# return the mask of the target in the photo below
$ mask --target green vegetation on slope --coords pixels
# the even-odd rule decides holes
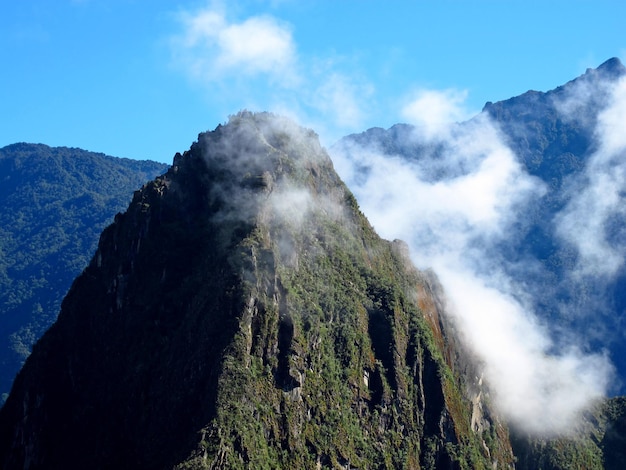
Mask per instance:
[[[626,468],[626,397],[615,397],[602,402],[585,414],[581,423],[576,429],[572,430],[572,435],[553,438],[538,438],[516,435],[513,439],[514,449],[518,460],[517,469],[562,470],[578,469],[619,470]]]
[[[461,380],[452,373],[415,298],[418,287],[427,281],[411,267],[400,242],[390,243],[380,239],[360,212],[354,198],[331,170],[329,161],[316,162],[315,158],[294,164],[288,146],[280,146],[271,157],[277,160],[268,185],[260,185],[269,202],[260,204],[259,215],[246,221],[249,229],[235,245],[231,263],[241,273],[244,307],[238,318],[239,328],[226,352],[218,385],[216,416],[202,429],[197,454],[181,464],[180,468],[444,468],[490,468],[493,460],[504,466],[511,463],[499,449],[500,437],[489,434],[494,455],[484,449],[483,436],[470,430],[471,410],[461,388]],[[308,191],[312,198],[300,211],[297,223],[272,206],[272,198],[282,183]],[[298,155],[306,154],[306,148],[296,147]]]

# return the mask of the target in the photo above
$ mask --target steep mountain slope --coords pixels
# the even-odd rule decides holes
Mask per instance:
[[[170,171],[137,191],[127,211],[103,232],[95,257],[70,288],[57,321],[37,343],[0,414],[0,467],[9,468],[468,468],[510,467],[513,462],[506,429],[491,414],[482,389],[471,374],[471,362],[457,350],[440,311],[436,280],[415,270],[408,261],[404,244],[381,240],[369,225],[313,133],[275,116],[242,112],[212,132],[201,134],[190,150],[176,157]]]
[[[48,146],[22,143],[0,148],[0,220],[0,325],[0,393],[8,393],[13,379],[29,352],[32,345],[55,320],[63,297],[74,279],[88,263],[96,248],[99,234],[112,219],[115,213],[126,207],[135,189],[145,182],[166,171],[167,165],[154,162],[115,158],[78,149],[52,148]]]

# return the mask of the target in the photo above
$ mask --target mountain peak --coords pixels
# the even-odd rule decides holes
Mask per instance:
[[[366,220],[349,190],[338,176],[314,132],[272,114],[243,111],[213,131],[202,133],[188,151],[177,155],[169,172],[137,190],[129,207],[102,234],[96,255],[66,295],[59,318],[35,346],[0,414],[0,467],[5,468],[171,468],[177,465],[187,468],[395,468],[508,466],[512,459],[505,428],[499,427],[497,441],[491,434],[497,423],[484,414],[472,413],[481,395],[464,397],[466,386],[450,369],[453,356],[429,281],[409,264],[401,245],[380,239]]]
[[[539,103],[551,106],[548,102],[550,98],[555,96],[572,90],[572,88],[582,83],[586,86],[590,85],[596,88],[599,82],[609,83],[618,79],[626,74],[626,68],[622,63],[619,58],[613,57],[604,62],[596,68],[588,68],[583,74],[572,80],[552,90],[544,92],[530,90],[518,96],[496,102],[487,102],[483,107],[482,112],[487,112],[493,115],[503,104],[514,105],[521,103],[526,107],[531,104],[536,106]],[[600,100],[604,96],[600,92],[595,100]],[[594,98],[590,101],[595,103]]]
[[[599,66],[598,66],[596,70],[604,74],[608,74],[614,76],[620,76],[626,74],[626,67],[622,63],[618,57],[614,57],[609,59],[603,63]]]
[[[196,144],[204,147],[202,152],[210,165],[218,165],[225,164],[232,167],[234,162],[230,160],[221,160],[225,155],[237,159],[241,164],[244,159],[247,165],[264,165],[279,153],[301,163],[312,160],[330,162],[329,158],[322,149],[317,134],[313,131],[300,126],[290,119],[268,112],[261,112],[255,113],[244,110],[230,117],[227,124],[219,126],[213,131],[200,134]]]

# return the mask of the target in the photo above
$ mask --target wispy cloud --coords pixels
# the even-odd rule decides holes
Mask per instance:
[[[287,84],[294,79],[296,56],[291,27],[268,15],[251,17],[239,22],[228,21],[224,12],[216,8],[207,8],[194,12],[181,12],[180,17],[182,32],[172,38],[172,48],[178,61],[190,70],[194,77],[202,80],[215,81],[238,75],[266,75],[280,84]]]
[[[626,253],[626,234],[620,232],[618,221],[623,221],[626,214],[626,196],[623,191],[626,180],[626,79],[623,78],[608,89],[608,106],[598,114],[595,136],[598,148],[591,156],[581,177],[569,182],[570,201],[556,219],[557,234],[577,248],[578,258],[575,275],[580,276],[613,276],[624,264]],[[585,90],[576,89],[582,93],[572,96],[565,103],[564,110],[587,99]]]
[[[362,100],[371,95],[372,91],[371,87],[357,83],[345,75],[336,72],[332,72],[328,74],[325,74],[326,78],[320,85],[316,93],[316,98],[312,104],[325,114],[332,114],[339,125],[343,127],[355,126],[353,124],[362,122],[363,116]]]
[[[300,57],[292,25],[266,14],[236,20],[232,19],[228,10],[222,4],[210,3],[204,8],[180,11],[177,16],[180,31],[170,37],[170,48],[176,68],[210,90],[219,89],[221,93],[229,94],[240,107],[281,112],[296,118],[300,122],[330,134],[332,138],[339,138],[346,130],[355,131],[362,124],[368,102],[373,92],[373,87],[363,78],[341,70],[334,57]]]
[[[448,309],[466,340],[484,363],[484,373],[493,391],[495,404],[516,425],[530,432],[547,433],[568,431],[586,406],[604,394],[613,368],[605,356],[585,353],[575,346],[575,341],[554,342],[547,327],[532,311],[532,296],[510,276],[508,266],[528,272],[536,268],[532,260],[507,260],[493,247],[516,236],[517,217],[545,194],[546,189],[543,183],[526,172],[514,154],[505,144],[496,126],[483,114],[462,125],[445,125],[437,118],[435,128],[417,128],[418,136],[407,136],[404,147],[425,141],[429,144],[417,149],[420,158],[414,160],[387,154],[380,148],[347,144],[333,150],[338,170],[355,194],[364,212],[384,237],[405,239],[409,244],[414,261],[419,267],[432,267],[446,289]],[[465,115],[459,93],[426,93],[422,96],[433,97],[442,118]],[[420,105],[410,107],[416,122],[428,122],[429,107]]]
[[[402,111],[402,116],[410,123],[415,125],[424,133],[426,137],[431,137],[447,129],[450,123],[469,119],[470,116],[462,105],[465,101],[468,94],[467,90],[458,90],[454,89],[440,90],[432,90],[422,89],[417,91],[409,103],[405,105]]]

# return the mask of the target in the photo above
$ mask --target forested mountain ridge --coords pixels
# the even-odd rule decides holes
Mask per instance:
[[[102,233],[97,253],[66,296],[58,320],[37,343],[0,414],[0,453],[4,468],[462,468],[509,468],[513,461],[506,427],[490,413],[489,403],[475,377],[461,372],[472,367],[468,357],[460,357],[440,312],[435,279],[412,268],[403,243],[380,240],[360,211],[354,197],[341,181],[314,133],[277,116],[242,112],[212,132],[203,133],[187,152],[176,156],[169,172],[138,190],[127,211]]]
[[[74,279],[88,263],[96,248],[100,232],[112,220],[114,215],[126,207],[134,191],[145,182],[166,171],[169,166],[154,162],[117,158],[73,148],[51,147],[41,144],[17,143],[0,149],[0,323],[0,391],[4,394],[8,393],[14,377],[29,353],[32,345],[55,320],[63,297]]]

